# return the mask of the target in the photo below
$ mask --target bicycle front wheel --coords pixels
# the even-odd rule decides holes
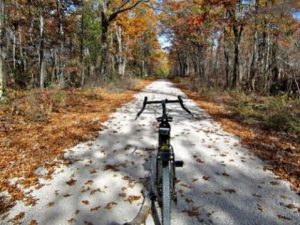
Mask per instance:
[[[165,166],[163,166],[162,171],[162,199],[163,197],[162,206],[162,224],[165,225],[170,225],[171,213],[171,205],[170,190],[171,192],[170,185],[170,171],[169,164]]]

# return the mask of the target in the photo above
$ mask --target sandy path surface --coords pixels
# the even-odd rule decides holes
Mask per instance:
[[[136,99],[117,110],[104,125],[96,140],[80,144],[71,149],[65,151],[65,156],[72,162],[67,166],[63,165],[56,169],[52,180],[48,181],[39,179],[44,186],[37,190],[33,188],[26,190],[38,199],[36,206],[26,206],[21,202],[11,209],[6,218],[1,217],[0,224],[13,224],[12,220],[18,213],[22,218],[20,224],[62,225],[67,224],[83,224],[106,225],[121,224],[131,221],[137,214],[141,206],[143,199],[141,192],[143,188],[143,178],[149,174],[147,163],[150,157],[154,155],[157,142],[157,123],[155,118],[160,115],[160,108],[153,106],[147,108],[138,121],[134,120],[136,113],[140,108],[144,96],[148,96],[148,100],[168,98],[172,99],[184,94],[169,82],[161,80],[154,82],[145,89],[136,95]],[[300,197],[290,189],[288,183],[279,179],[271,172],[264,169],[265,164],[246,149],[242,147],[239,138],[227,133],[190,99],[186,99],[185,104],[198,117],[194,120],[182,110],[179,105],[168,105],[169,115],[173,116],[172,131],[172,143],[178,160],[183,160],[185,164],[183,168],[177,169],[177,176],[180,181],[177,185],[178,197],[178,204],[172,208],[172,225],[214,224],[219,225],[270,225],[274,224],[291,225],[300,224]],[[148,216],[146,225],[154,224],[152,216]],[[43,174],[43,167],[36,172]]]

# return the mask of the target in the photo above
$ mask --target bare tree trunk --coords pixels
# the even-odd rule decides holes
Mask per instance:
[[[23,50],[23,48],[22,43],[23,45],[22,38],[22,33],[21,28],[19,25],[18,29],[19,49],[20,55],[20,59],[22,68],[21,72],[22,71],[23,73],[26,68],[26,62]]]
[[[24,56],[22,42],[23,42],[22,39],[22,31],[21,27],[22,28],[20,23],[19,22],[20,20],[19,5],[20,4],[16,3],[17,15],[18,22],[18,26],[16,28],[15,37],[17,34],[18,38],[19,52],[19,59],[21,63],[20,67],[20,71],[23,73],[26,68],[26,61]]]
[[[59,85],[62,86],[63,86],[64,80],[63,59],[62,61],[63,56],[64,44],[64,38],[63,21],[63,11],[60,0],[56,0],[57,11],[58,15],[59,25],[59,44],[58,61],[58,67],[59,81]]]
[[[29,21],[29,25],[30,23],[29,28],[29,34],[30,42],[33,43],[33,39],[32,30],[33,32],[34,21],[32,13],[32,2],[30,1],[28,1],[28,7]]]
[[[80,43],[80,57],[81,69],[80,73],[81,77],[81,87],[83,87],[85,82],[85,71],[84,54],[84,24],[85,16],[84,18],[85,12],[85,1],[82,1],[82,9],[81,22],[81,26]]]
[[[39,54],[39,68],[40,84],[40,88],[42,89],[44,88],[45,76],[45,70],[44,53],[44,8],[43,1],[41,1],[40,4],[40,37]]]
[[[125,56],[123,43],[122,39],[122,35],[123,31],[121,26],[117,26],[116,31],[116,37],[118,45],[117,48],[118,52],[117,55],[117,59],[118,75],[122,78],[124,78],[125,74],[126,61]]]
[[[176,52],[179,64],[179,75],[181,76],[185,75],[182,73],[184,73],[183,62],[182,63],[180,53],[177,47],[175,45],[176,51]]]
[[[239,25],[233,25],[232,29],[233,29],[235,39],[234,40],[234,55],[233,70],[233,74],[232,79],[231,88],[235,88],[239,86],[240,80],[240,73],[239,69],[240,63],[239,57],[240,59],[239,49],[239,45],[241,40],[241,36],[243,31],[243,25],[237,26]]]
[[[107,68],[109,59],[108,54],[108,40],[107,42],[108,36],[109,20],[108,13],[107,4],[108,6],[107,0],[104,0],[102,3],[101,22],[101,59],[100,70],[101,76],[106,76],[107,74]]]
[[[257,26],[255,26],[255,32],[253,41],[253,45],[252,56],[250,68],[249,81],[248,80],[250,89],[252,91],[256,90],[255,89],[255,79],[257,71],[256,65],[257,55],[257,37],[258,33],[257,30]]]
[[[226,81],[225,88],[229,88],[230,84],[230,70],[229,65],[230,67],[229,62],[229,53],[228,51],[226,42],[227,42],[226,38],[227,32],[225,28],[224,31],[224,50],[225,66],[225,73]]]
[[[19,25],[15,25],[14,27],[13,36],[13,48],[12,46],[13,50],[12,48],[13,60],[13,69],[16,70],[16,30],[17,28],[15,27]]]
[[[3,47],[2,49],[3,43],[3,25],[4,19],[3,21],[4,15],[4,0],[0,0],[0,42],[1,40],[0,45],[0,100],[1,100],[3,96],[4,84],[4,80],[3,63]]]

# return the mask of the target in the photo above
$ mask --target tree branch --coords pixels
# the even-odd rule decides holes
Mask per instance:
[[[134,8],[139,4],[143,2],[149,2],[149,0],[138,0],[137,2],[130,6],[126,8],[121,9],[121,8],[115,12],[110,15],[108,21],[109,22],[113,21],[119,14],[124,12],[127,11],[128,11]],[[122,5],[124,5],[124,6],[128,3]]]

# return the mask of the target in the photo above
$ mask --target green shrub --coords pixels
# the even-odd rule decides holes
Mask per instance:
[[[269,116],[266,116],[266,121],[265,119],[266,124],[269,129],[273,129],[275,130],[288,132],[290,129],[290,121],[291,119],[289,115],[285,113],[280,112],[276,112]]]

